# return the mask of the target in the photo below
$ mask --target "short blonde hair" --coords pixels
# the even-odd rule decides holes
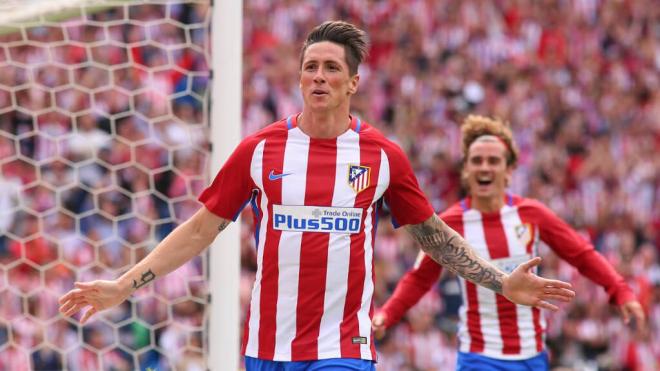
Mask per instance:
[[[498,119],[477,115],[468,115],[463,122],[461,130],[462,132],[462,140],[463,162],[467,159],[469,149],[472,143],[482,136],[487,135],[494,136],[501,140],[507,149],[507,165],[513,167],[517,166],[518,150],[513,138],[509,123]]]

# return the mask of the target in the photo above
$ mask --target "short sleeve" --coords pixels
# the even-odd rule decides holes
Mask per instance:
[[[389,207],[393,218],[392,222],[396,227],[411,224],[418,224],[423,222],[430,218],[434,213],[434,209],[419,186],[408,159],[400,148],[396,145],[392,143],[385,151],[388,158],[390,170],[390,181],[389,186],[384,195],[385,201]]]
[[[203,203],[208,210],[220,217],[231,220],[236,220],[240,212],[250,199],[252,195],[252,190],[256,187],[251,177],[251,165],[252,157],[256,144],[253,140],[244,140],[237,147],[222,167],[215,177],[211,185],[203,191],[198,200]]]

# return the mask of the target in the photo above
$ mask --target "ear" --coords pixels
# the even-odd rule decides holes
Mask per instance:
[[[511,166],[507,165],[506,174],[506,186],[509,187],[511,183],[512,180],[513,166]]]
[[[358,73],[355,74],[355,75],[351,77],[348,93],[351,95],[354,95],[358,90],[358,85],[360,77]]]
[[[468,187],[468,180],[467,173],[464,168],[461,169],[460,176],[460,182],[464,189],[465,188],[467,191]]]

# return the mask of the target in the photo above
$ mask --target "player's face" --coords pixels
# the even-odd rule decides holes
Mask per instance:
[[[300,85],[305,105],[315,110],[332,110],[349,103],[349,97],[357,91],[359,75],[350,76],[349,68],[346,60],[344,47],[333,42],[323,41],[311,45],[307,48],[303,57]]]
[[[479,141],[473,142],[469,148],[467,158],[463,168],[463,176],[467,184],[470,194],[473,198],[488,199],[503,199],[512,171],[506,162],[506,157],[507,151],[505,145],[498,141],[495,140],[491,141]]]

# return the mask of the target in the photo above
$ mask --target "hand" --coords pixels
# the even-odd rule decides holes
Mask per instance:
[[[575,292],[571,290],[571,284],[562,281],[545,279],[532,273],[531,269],[539,265],[542,259],[538,257],[521,264],[509,275],[504,278],[502,286],[503,295],[512,302],[519,304],[557,311],[558,307],[545,300],[557,300],[565,302],[569,302],[575,297]]]
[[[646,327],[645,321],[646,322],[644,310],[639,302],[635,300],[631,300],[619,306],[619,308],[625,324],[628,325],[631,320],[631,315],[634,321],[636,329],[645,329]]]
[[[64,295],[59,299],[60,311],[64,316],[70,316],[89,306],[90,308],[86,310],[80,322],[83,324],[93,315],[98,312],[120,304],[130,296],[130,289],[121,287],[117,281],[97,280],[89,282],[77,282],[73,285],[76,287]]]
[[[372,320],[372,329],[374,333],[375,338],[378,340],[382,339],[384,337],[386,330],[385,324],[386,320],[386,316],[385,313],[381,312],[377,312],[374,316]]]

